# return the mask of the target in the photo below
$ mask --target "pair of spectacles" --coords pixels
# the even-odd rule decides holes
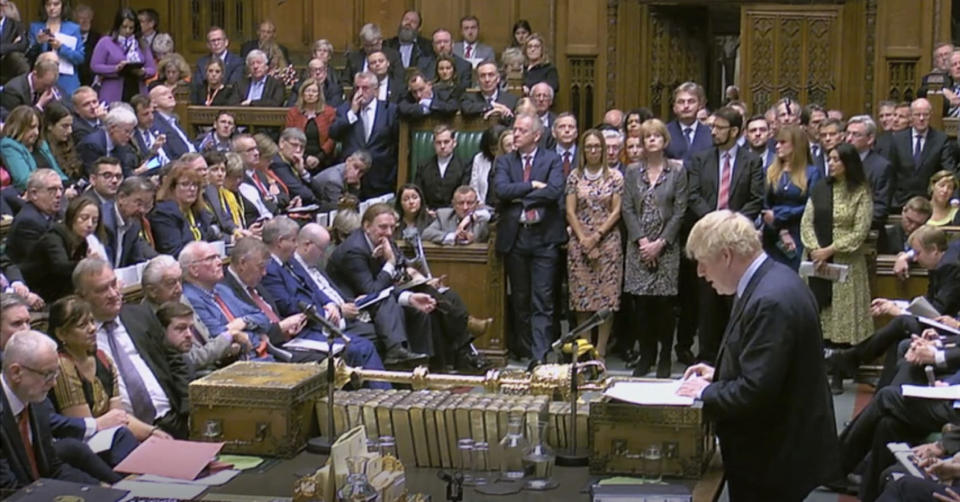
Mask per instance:
[[[56,380],[59,374],[59,368],[55,369],[51,371],[41,371],[26,365],[22,365],[20,366],[30,371],[39,376],[46,382],[50,382]]]

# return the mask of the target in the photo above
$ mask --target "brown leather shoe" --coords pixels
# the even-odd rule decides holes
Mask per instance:
[[[469,334],[475,338],[482,337],[487,331],[493,322],[492,318],[481,319],[473,316],[469,316],[468,319],[467,329]]]

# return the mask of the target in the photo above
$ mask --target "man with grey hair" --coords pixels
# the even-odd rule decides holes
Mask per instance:
[[[302,205],[312,205],[318,202],[317,197],[311,188],[311,173],[308,171],[304,156],[304,149],[307,141],[303,131],[294,127],[288,127],[281,133],[278,144],[279,152],[271,159],[269,168],[286,186],[292,198],[299,198]],[[295,201],[291,200],[291,204],[296,207]]]
[[[254,49],[247,54],[245,60],[248,75],[240,79],[237,88],[242,100],[240,104],[244,106],[277,107],[282,106],[284,90],[284,85],[278,80],[272,76],[268,75],[269,67],[269,61],[267,55],[259,49]]]
[[[602,133],[605,140],[605,154],[608,167],[623,172],[624,168],[620,160],[620,156],[624,141],[624,136],[622,132],[609,126],[602,128]]]
[[[849,119],[846,125],[846,134],[845,141],[856,148],[860,156],[865,174],[871,185],[873,192],[873,209],[872,228],[879,230],[885,225],[889,212],[894,191],[893,187],[894,175],[892,164],[885,158],[873,150],[876,138],[877,130],[876,124],[869,115],[855,115]]]
[[[400,55],[395,48],[385,47],[382,32],[379,26],[373,23],[367,23],[361,27],[358,36],[361,48],[350,52],[346,56],[347,62],[343,77],[343,85],[348,86],[354,82],[356,74],[369,71],[367,57],[371,53],[378,50],[383,51],[390,64],[390,73],[391,77],[400,81],[404,81],[405,67]]]
[[[33,247],[52,226],[60,211],[63,194],[63,185],[59,174],[50,169],[42,168],[31,173],[27,181],[24,196],[26,202],[14,218],[6,243],[6,252],[11,261],[15,264],[20,264],[26,261],[28,255],[33,252]]]
[[[361,72],[354,77],[354,94],[350,102],[346,102],[338,108],[336,119],[330,128],[330,135],[341,142],[344,158],[357,150],[366,149],[373,159],[371,171],[363,179],[360,198],[364,199],[395,191],[397,179],[397,157],[398,129],[399,123],[396,104],[376,99],[378,88],[378,81],[376,76],[368,72]]]
[[[932,110],[930,102],[924,98],[917,98],[910,104],[911,118],[911,126],[892,135],[892,149],[889,158],[893,166],[895,183],[892,210],[902,207],[908,199],[916,195],[928,196],[928,184],[931,176],[941,170],[955,171],[954,142],[950,140],[944,132],[934,129],[930,124]]]
[[[524,114],[517,117],[513,126],[514,152],[496,158],[494,187],[500,200],[496,250],[505,256],[507,274],[511,287],[511,302],[514,324],[511,349],[516,356],[533,358],[533,362],[542,361],[548,351],[553,334],[554,312],[554,289],[557,273],[559,245],[566,240],[564,217],[560,210],[560,201],[565,191],[561,161],[554,150],[539,147],[541,135],[545,133],[543,123],[534,115]]]
[[[182,354],[194,375],[201,376],[217,368],[220,363],[226,363],[242,351],[249,350],[251,346],[248,336],[238,329],[233,331],[228,330],[212,337],[207,327],[194,312],[193,316],[192,345],[188,352]],[[144,269],[141,282],[143,287],[144,296],[142,303],[150,308],[155,313],[163,304],[173,301],[192,306],[189,300],[183,295],[182,278],[185,274],[177,259],[167,255],[159,255],[149,261]],[[184,257],[181,251],[181,260],[190,263],[192,256]]]
[[[109,109],[104,120],[105,128],[99,129],[89,134],[77,145],[76,149],[88,176],[92,173],[95,162],[101,157],[108,156],[119,160],[122,168],[124,177],[129,177],[140,171],[146,171],[146,166],[141,166],[141,161],[131,141],[132,134],[138,122],[136,115],[129,106],[120,106]]]
[[[546,82],[539,82],[532,87],[530,91],[530,96],[532,100],[538,116],[544,128],[545,132],[541,137],[539,147],[543,148],[554,149],[556,142],[550,132],[556,119],[556,114],[551,111],[555,94],[553,88]]]
[[[144,177],[133,176],[122,181],[117,189],[115,201],[102,206],[101,217],[105,234],[103,241],[109,260],[117,268],[137,264],[156,256],[156,251],[144,236],[142,223],[153,206],[156,188],[152,181]]]
[[[311,187],[318,197],[319,210],[324,212],[336,210],[344,195],[359,196],[363,176],[370,170],[372,163],[372,158],[366,150],[357,150],[346,158],[344,162],[330,167],[313,176],[311,182]]]
[[[737,295],[715,367],[700,362],[686,370],[679,394],[702,400],[704,413],[716,423],[717,436],[725,456],[724,464],[731,500],[766,500],[801,501],[814,488],[828,481],[838,473],[838,446],[832,398],[826,380],[819,315],[816,301],[806,283],[791,269],[766,257],[753,223],[746,216],[727,210],[719,210],[706,215],[693,226],[686,244],[687,255],[697,263],[697,271],[722,295]]]
[[[47,395],[55,385],[59,370],[59,360],[56,343],[48,336],[37,331],[28,330],[12,334],[4,348],[4,356],[0,375],[3,391],[0,395],[0,418],[4,431],[2,446],[3,468],[0,472],[0,482],[4,488],[18,488],[28,485],[42,477],[93,485],[99,484],[98,480],[61,461],[54,448],[50,422],[52,409],[47,401]]]

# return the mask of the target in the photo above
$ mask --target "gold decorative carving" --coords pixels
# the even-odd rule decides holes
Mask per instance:
[[[596,85],[596,56],[571,56],[567,59],[570,70],[570,92],[571,99],[570,108],[577,119],[578,123],[591,123],[594,115],[594,100]],[[612,86],[614,81],[610,80],[607,86]]]
[[[889,84],[887,97],[892,100],[897,101],[912,101],[916,95],[918,83],[917,66],[918,62],[918,58],[889,58],[887,62],[888,80]]]
[[[864,109],[867,114],[872,114],[875,106],[874,99],[875,66],[874,59],[876,51],[877,41],[876,37],[877,27],[877,0],[867,0],[866,5],[866,14],[865,18],[866,28],[865,67],[864,75],[865,81],[865,98]]]

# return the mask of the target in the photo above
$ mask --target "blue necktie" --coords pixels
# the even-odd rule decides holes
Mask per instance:
[[[917,134],[916,138],[914,151],[913,155],[914,165],[915,169],[919,169],[921,165],[922,147],[923,137]]]

